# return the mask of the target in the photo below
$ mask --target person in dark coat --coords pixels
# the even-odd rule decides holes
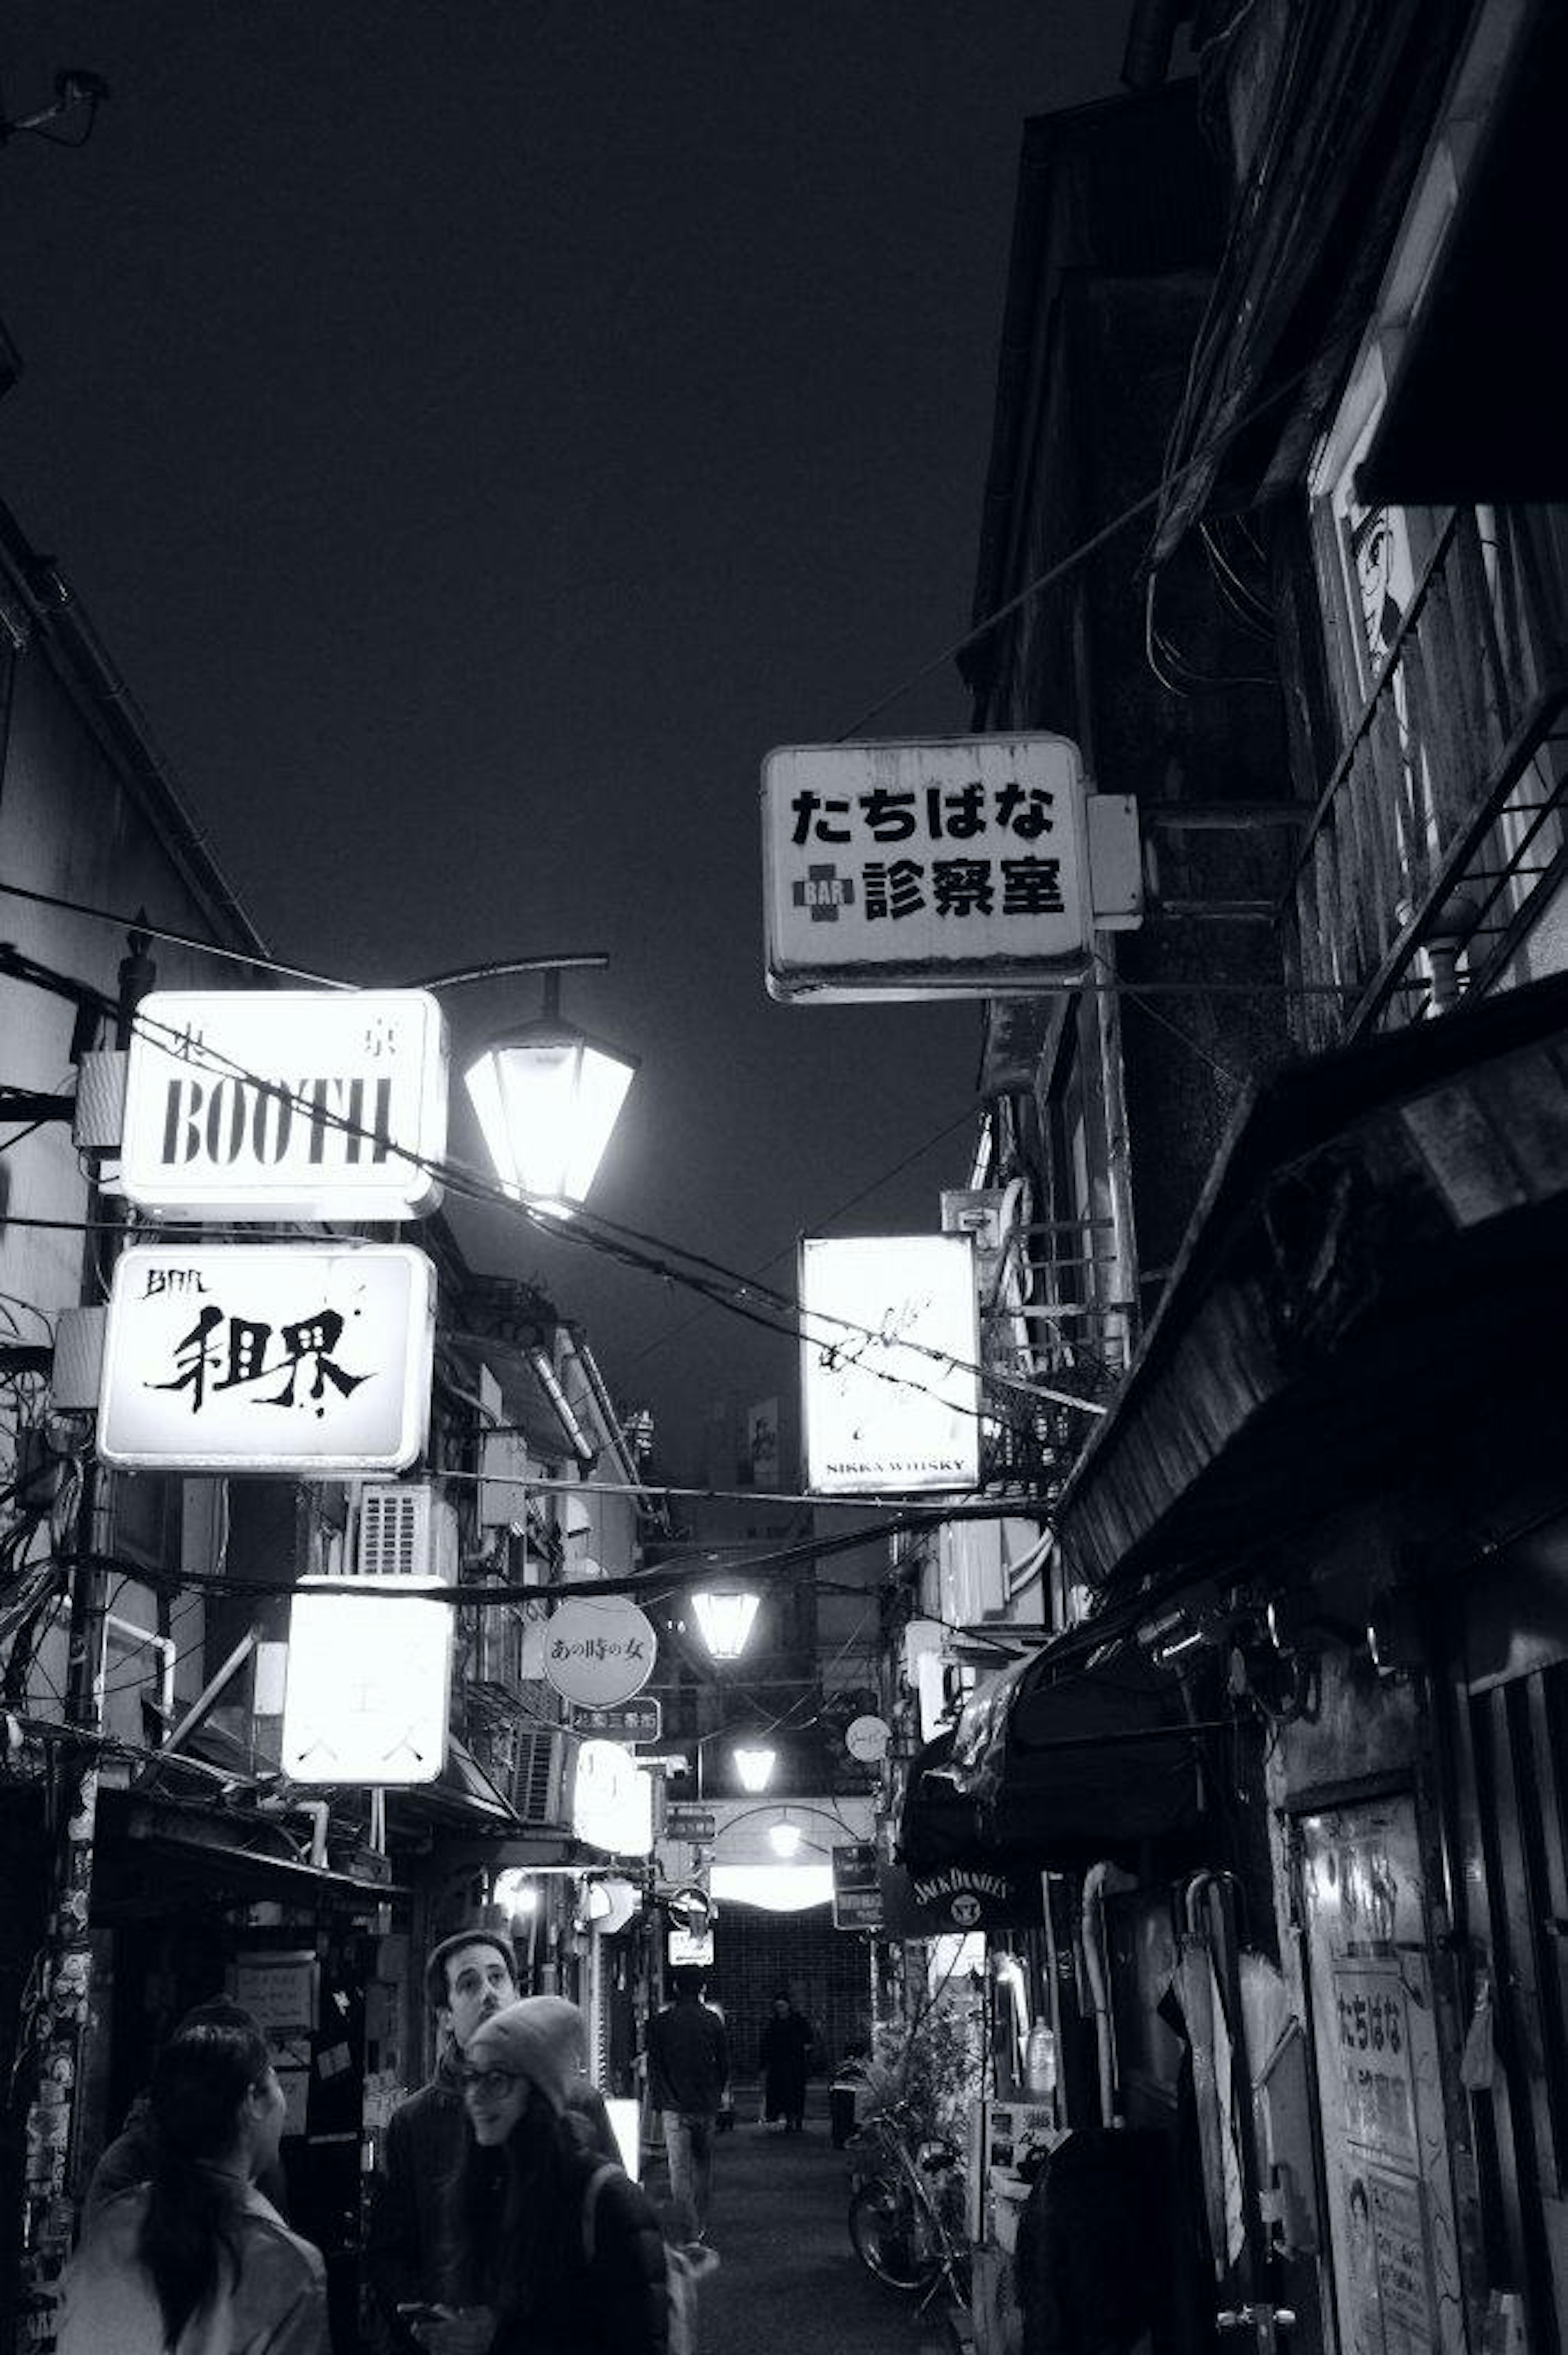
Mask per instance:
[[[782,2117],[786,2133],[802,2131],[808,2066],[814,2041],[811,2027],[795,2009],[788,1991],[781,1990],[773,1998],[772,2015],[763,2029],[760,2049],[764,2094],[764,2117],[769,2121]]]
[[[409,2355],[416,2344],[405,2309],[439,2301],[446,2280],[445,2194],[469,2141],[460,2073],[468,2047],[481,2025],[517,1999],[516,1965],[511,1943],[500,1933],[478,1927],[456,1933],[432,1949],[425,1971],[425,1993],[436,2017],[439,2043],[432,2079],[397,2108],[388,2124],[377,2173],[372,2185],[366,2245],[366,2275],[387,2339],[397,2355]],[[583,2115],[589,2138],[610,2158],[619,2151],[602,2097],[584,2078],[573,2085],[572,2104]]]
[[[525,1998],[493,2015],[471,2038],[461,2073],[470,2135],[449,2197],[450,2261],[445,2298],[410,2318],[415,2340],[431,2355],[668,2355],[668,2296],[664,2243],[653,2209],[637,2185],[592,2145],[570,2096],[586,2073],[586,2023],[578,2008],[553,1996]],[[500,2178],[483,2163],[493,2151],[501,2156]]]
[[[647,2041],[650,2100],[662,2112],[673,2201],[681,2231],[698,2243],[706,2240],[711,2209],[714,2135],[728,2096],[729,2056],[726,2023],[716,2009],[703,2000],[705,1980],[701,1970],[687,1967],[674,1974],[674,1999],[650,2020]]]

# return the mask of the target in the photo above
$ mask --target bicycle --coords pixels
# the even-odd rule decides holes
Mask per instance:
[[[910,2106],[900,2103],[872,2116],[850,2139],[850,2148],[876,2154],[873,2169],[863,2174],[852,2194],[847,2222],[854,2253],[876,2277],[896,2290],[921,2294],[917,2311],[924,2312],[945,2285],[960,2306],[969,2306],[969,2247],[953,2211],[961,2195],[960,2154],[949,2144],[937,2138],[916,2140]]]

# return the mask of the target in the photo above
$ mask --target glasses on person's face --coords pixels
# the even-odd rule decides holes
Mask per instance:
[[[520,2081],[518,2073],[497,2068],[483,2069],[465,2066],[459,2070],[458,2078],[465,2098],[476,2095],[496,2100],[506,2099]]]

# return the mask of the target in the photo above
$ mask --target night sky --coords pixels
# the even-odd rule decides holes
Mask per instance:
[[[19,137],[0,151],[0,312],[26,368],[0,411],[0,494],[83,600],[272,953],[359,982],[390,984],[490,956],[607,950],[610,969],[564,984],[563,1011],[643,1059],[592,1205],[612,1220],[788,1283],[798,1234],[935,1228],[939,1188],[966,1182],[980,1009],[778,1007],[764,993],[758,805],[759,762],[773,744],[836,738],[968,626],[1022,119],[1116,90],[1126,11],[1088,0],[123,0],[116,6],[16,4],[0,15],[0,70],[9,116],[46,103],[58,66],[91,67],[114,93],[79,152]],[[474,1265],[536,1279],[587,1331],[617,1399],[653,1408],[664,1476],[695,1469],[707,1402],[793,1389],[791,1348],[674,1290],[487,1213],[453,1216]],[[969,710],[950,666],[881,715],[870,733],[961,733]],[[447,999],[457,1047],[539,1011],[536,982],[469,988]],[[453,1149],[481,1156],[463,1114]]]

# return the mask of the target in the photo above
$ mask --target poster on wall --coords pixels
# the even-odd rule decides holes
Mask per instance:
[[[1397,1796],[1312,1817],[1303,1826],[1302,1876],[1334,2290],[1342,2355],[1465,2355],[1452,2179],[1427,1950],[1425,1883],[1412,1801]]]

